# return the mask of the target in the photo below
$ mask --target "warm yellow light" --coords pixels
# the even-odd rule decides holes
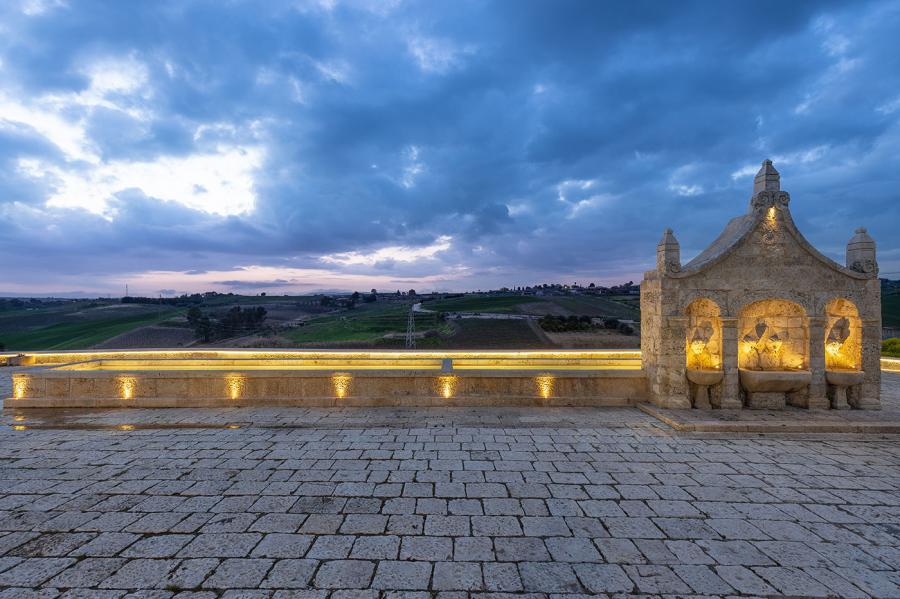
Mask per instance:
[[[830,355],[834,357],[838,356],[840,352],[841,347],[841,343],[837,341],[833,341],[826,343],[826,352]]]
[[[455,393],[458,380],[458,377],[451,375],[439,376],[437,380],[438,391],[443,398],[448,399],[452,397]]]
[[[235,400],[240,398],[244,392],[246,384],[246,377],[238,374],[230,374],[225,377],[226,388],[230,399]]]
[[[334,393],[337,398],[342,399],[349,395],[352,378],[350,375],[344,374],[337,374],[332,377],[332,382]]]
[[[691,350],[694,354],[699,356],[702,352],[706,349],[707,343],[701,340],[693,340],[690,345]]]
[[[121,430],[126,431],[131,431],[135,430],[135,426],[133,425],[128,424],[124,424],[117,427]]]
[[[231,424],[232,425],[227,425],[226,428],[231,429],[239,429],[240,427],[239,425]]]
[[[773,206],[768,209],[768,217],[770,220],[774,220],[776,215],[776,208]]]
[[[14,417],[14,421],[18,422],[22,422],[26,420],[26,418],[27,417],[19,415],[21,416],[16,416]]]
[[[127,400],[133,399],[137,383],[137,379],[135,377],[127,376],[122,376],[117,379],[117,384],[120,396],[122,399]]]
[[[744,353],[748,353],[749,354],[754,348],[752,343],[747,342],[743,342],[742,345],[742,349]]]
[[[28,379],[25,377],[15,377],[13,380],[13,393],[14,399],[21,399],[25,397],[26,392],[28,385]]]
[[[22,425],[16,425],[12,427],[15,430],[20,431],[25,430],[28,428],[26,426]]]
[[[538,393],[542,398],[546,399],[552,396],[554,384],[554,377],[550,375],[535,376],[535,382]]]
[[[780,340],[771,340],[773,352],[777,354],[780,350],[782,346],[783,342]]]

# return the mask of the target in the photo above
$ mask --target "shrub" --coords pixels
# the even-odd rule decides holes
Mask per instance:
[[[900,338],[890,338],[883,341],[882,344],[882,355],[893,357],[900,357]]]

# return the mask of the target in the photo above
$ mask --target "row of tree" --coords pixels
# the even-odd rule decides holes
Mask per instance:
[[[550,332],[571,332],[588,331],[600,329],[618,330],[621,334],[630,335],[634,333],[634,329],[631,324],[624,322],[614,318],[605,318],[598,322],[594,322],[593,318],[586,315],[578,316],[574,315],[566,316],[547,315],[540,318],[538,322],[540,327],[544,330]]]
[[[187,321],[194,331],[196,336],[205,342],[233,337],[256,332],[262,329],[267,313],[266,309],[262,306],[250,307],[244,309],[236,306],[223,313],[204,313],[198,306],[192,306],[187,313]]]

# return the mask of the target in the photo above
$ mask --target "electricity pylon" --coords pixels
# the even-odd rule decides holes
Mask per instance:
[[[415,338],[415,324],[414,311],[412,305],[408,317],[407,329],[406,334],[406,349],[415,349],[416,345]]]

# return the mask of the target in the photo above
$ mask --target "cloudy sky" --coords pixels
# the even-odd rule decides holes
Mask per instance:
[[[900,2],[651,2],[323,0],[317,2],[5,0],[0,12],[0,294],[121,294],[126,282],[133,294],[156,295],[209,290],[274,293],[364,289],[462,290],[549,282],[612,283],[639,278],[654,260],[655,245],[665,226],[674,227],[686,261],[714,239],[729,218],[745,211],[754,173],[763,157],[776,160],[798,224],[812,242],[839,262],[855,226],[867,226],[878,243],[882,274],[900,276]]]

